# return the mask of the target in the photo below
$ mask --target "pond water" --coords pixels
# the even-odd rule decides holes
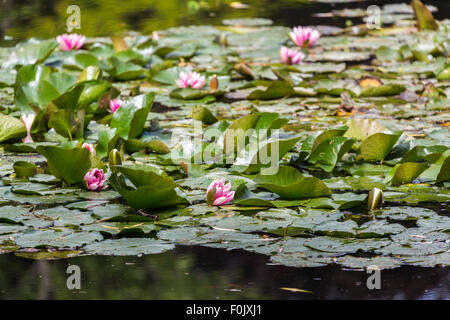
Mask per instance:
[[[360,8],[365,9],[372,4],[381,6],[388,3],[407,3],[411,1],[357,1],[346,3],[329,3],[311,2],[307,0],[247,0],[241,2],[247,6],[243,8],[233,7],[231,0],[206,0],[201,1],[171,0],[144,0],[132,1],[133,5],[129,5],[120,0],[6,0],[0,2],[0,46],[9,45],[32,37],[43,38],[49,38],[57,36],[64,29],[68,15],[66,11],[69,5],[79,5],[81,10],[81,23],[82,33],[88,36],[108,36],[116,32],[121,32],[129,30],[139,31],[145,34],[156,30],[185,25],[220,25],[223,19],[247,17],[254,18],[267,18],[273,20],[276,25],[290,26],[303,25],[330,25],[344,27],[347,20],[351,21],[355,24],[362,23],[360,18],[349,18],[329,17],[325,15],[319,15],[336,10]],[[438,19],[448,18],[450,10],[450,2],[446,0],[428,0],[425,4],[437,6],[439,10],[433,15]]]
[[[92,256],[77,257],[67,260],[45,261],[28,260],[11,255],[0,255],[0,299],[243,299],[431,299],[450,299],[450,268],[431,268],[405,267],[381,271],[381,289],[369,290],[365,284],[370,275],[365,272],[346,270],[333,266],[313,268],[292,268],[268,264],[268,259],[265,255],[253,254],[240,250],[227,251],[219,249],[183,246],[167,253],[137,257],[114,257]],[[76,265],[80,267],[81,275],[81,290],[69,290],[66,285],[67,274],[66,270],[69,265]],[[310,291],[310,293],[285,291],[283,287],[295,288]]]
[[[201,247],[179,246],[174,250],[159,254],[137,257],[81,256],[69,259],[47,261],[26,259],[10,254],[0,254],[0,299],[450,299],[450,268],[427,268],[404,266],[381,272],[381,290],[369,290],[366,285],[368,274],[364,271],[347,270],[334,265],[314,268],[293,268],[270,264],[268,256],[240,250],[227,250]],[[75,4],[81,7],[82,33],[88,36],[107,36],[121,31],[134,30],[149,35],[152,31],[184,25],[219,25],[223,19],[246,17],[269,18],[277,25],[288,26],[301,25],[328,25],[345,27],[350,21],[354,24],[361,23],[361,19],[331,17],[325,13],[346,8],[366,8],[370,5],[383,5],[394,1],[359,1],[337,4],[322,3],[299,0],[245,0],[242,5],[223,0],[204,1],[166,0],[139,0],[130,5],[118,0],[87,0],[83,1],[65,0],[33,0],[5,0],[0,3],[0,47],[14,45],[18,42],[34,37],[41,38],[53,38],[64,30],[67,16],[66,10],[69,5]],[[81,290],[69,290],[66,285],[67,274],[66,270],[69,264],[79,266],[82,274]],[[440,8],[434,15],[437,19],[449,18],[450,0],[431,0],[424,3]],[[432,207],[441,214],[448,216],[448,202],[438,208]],[[301,289],[310,292],[292,292],[281,289],[285,287]],[[395,1],[395,3],[408,3],[411,1]]]

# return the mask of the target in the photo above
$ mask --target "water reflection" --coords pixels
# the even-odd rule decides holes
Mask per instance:
[[[229,251],[199,247],[179,247],[175,250],[164,254],[139,257],[110,257],[88,256],[73,258],[69,260],[45,261],[28,260],[11,255],[0,255],[0,299],[450,299],[450,287],[449,268],[428,268],[406,267],[382,271],[381,276],[381,290],[368,290],[366,286],[367,273],[362,272],[346,271],[334,266],[319,268],[308,268],[300,269],[269,265],[266,256],[240,251]],[[66,286],[67,277],[66,270],[69,264],[79,265],[81,272],[81,290],[68,290]],[[312,294],[287,292],[280,289],[282,287],[292,287],[312,291]]]
[[[236,9],[230,5],[234,0],[138,0],[133,0],[131,4],[118,0],[2,0],[0,4],[0,46],[10,44],[33,37],[44,38],[52,38],[66,30],[67,8],[71,5],[78,5],[81,10],[81,33],[90,36],[106,36],[126,30],[133,30],[148,34],[157,29],[159,30],[182,25],[189,25],[208,24],[219,25],[223,19],[245,17],[257,17],[270,18],[278,25],[292,26],[297,25],[330,25],[345,27],[346,20],[351,20],[356,24],[362,21],[358,18],[350,19],[344,18],[326,17],[318,18],[313,15],[317,13],[326,13],[334,10],[348,8],[360,8],[364,9],[373,4],[381,6],[392,1],[364,1],[348,3],[334,4],[311,2],[307,0],[242,0],[248,7],[244,9]],[[427,0],[425,4],[436,5],[440,10],[434,15],[439,19],[447,18],[446,13],[450,8],[450,2],[446,0]],[[399,0],[394,3],[409,3],[411,0]],[[12,37],[13,40],[5,41],[3,36]]]

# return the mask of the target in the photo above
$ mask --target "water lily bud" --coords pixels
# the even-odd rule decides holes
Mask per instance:
[[[253,79],[255,78],[252,71],[251,70],[247,65],[243,63],[238,63],[240,64],[235,65],[235,70],[239,72],[241,74],[245,76],[249,77]]]
[[[27,135],[24,141],[24,143],[33,143],[33,140],[31,136],[31,129],[36,116],[34,113],[31,113],[27,115],[26,114],[22,114],[21,119],[23,122],[26,128]]]
[[[381,189],[377,188],[373,188],[369,193],[368,195],[367,202],[367,209],[370,211],[380,209],[383,202],[383,192]]]
[[[122,106],[123,102],[121,100],[117,99],[113,99],[111,100],[110,101],[110,109],[112,113],[114,113]]]
[[[120,153],[117,149],[114,149],[110,152],[109,157],[109,164],[112,172],[113,171],[114,171],[113,167],[117,165],[121,165],[122,163],[122,161]]]
[[[214,75],[211,77],[210,84],[210,90],[213,91],[217,90],[219,85],[218,79],[216,75]]]
[[[89,152],[95,155],[96,155],[96,151],[94,146],[91,144],[87,143],[83,143],[81,147],[83,148],[87,148],[85,149],[89,150]]]
[[[219,37],[218,38],[217,42],[222,46],[228,46],[228,41],[227,37],[225,33],[221,33]]]

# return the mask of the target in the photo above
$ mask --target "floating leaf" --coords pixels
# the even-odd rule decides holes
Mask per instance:
[[[106,240],[102,242],[86,246],[85,249],[89,253],[101,255],[124,256],[131,255],[154,254],[161,253],[166,251],[171,250],[176,246],[168,242],[161,240],[150,239],[142,238],[123,238],[125,239]]]
[[[27,65],[20,68],[17,73],[14,96],[16,104],[22,111],[32,111],[31,104],[35,104],[45,109],[50,102],[51,101],[57,98],[71,87],[75,82],[75,78],[65,73],[51,72],[51,69],[47,67],[39,65]]]
[[[174,206],[180,204],[184,205],[189,203],[182,191],[178,188],[174,186],[174,183],[170,179],[159,176],[153,176],[153,179],[149,181],[144,181],[133,174],[129,176],[132,178],[137,185],[136,189],[128,187],[123,180],[115,174],[112,175],[110,179],[111,186],[122,195],[129,205],[136,209],[141,209],[146,210]],[[158,180],[166,182],[166,187],[162,188],[156,184]],[[151,175],[150,171],[145,174]]]
[[[23,177],[29,177],[35,175],[37,172],[37,166],[33,163],[25,161],[16,161],[13,166],[14,170],[16,174],[16,177],[20,178]]]
[[[412,182],[415,179],[424,171],[428,168],[428,164],[424,163],[405,162],[401,164],[397,164],[391,171],[386,178],[386,182],[390,182],[394,185],[398,185]]]
[[[328,172],[332,172],[337,163],[347,151],[349,151],[356,140],[355,139],[351,139],[344,137],[338,136],[324,141],[315,148],[313,150],[307,161],[323,169],[324,171]]]
[[[236,159],[235,166],[242,166],[240,165],[248,166],[243,170],[247,173],[254,173],[259,172],[261,168],[273,168],[274,171],[278,170],[278,163],[285,154],[290,151],[301,137],[295,137],[288,139],[272,140],[264,144],[261,148],[257,149],[257,147],[262,143],[257,143],[255,148],[247,155],[247,150],[243,150]],[[241,159],[242,153],[244,153],[244,160]],[[253,145],[252,144],[248,146],[251,150]]]
[[[363,97],[367,97],[386,96],[390,96],[397,95],[401,93],[406,90],[405,86],[401,85],[392,84],[390,85],[382,85],[375,87],[368,87],[364,89],[361,93],[362,98]]]
[[[344,137],[355,138],[358,140],[363,140],[372,135],[376,133],[382,133],[388,131],[384,126],[380,125],[377,121],[368,119],[352,119],[348,124],[348,130],[344,133]]]
[[[217,122],[217,118],[213,115],[209,109],[203,106],[193,106],[191,110],[191,116],[193,119],[201,121],[206,124],[213,124]]]
[[[282,198],[291,199],[311,198],[325,196],[331,194],[331,190],[320,180],[314,177],[304,177],[299,171],[292,167],[285,166],[281,166],[276,174],[266,175],[263,172],[255,177],[255,182],[261,187],[277,194]]]
[[[219,90],[213,93],[208,90],[195,89],[189,88],[177,88],[170,92],[170,97],[175,99],[190,100],[198,100],[204,98],[208,96],[212,96],[220,94]]]
[[[253,129],[261,116],[258,114],[251,114],[244,116],[239,119],[234,121],[226,130],[224,134],[224,151],[227,156],[236,154],[242,150],[249,141],[248,134],[248,130]]]
[[[380,46],[375,52],[376,55],[378,59],[388,60],[397,61],[402,59],[402,56],[399,51],[393,48],[386,46]]]
[[[419,30],[437,30],[439,27],[437,23],[434,19],[433,16],[426,6],[425,6],[418,0],[412,0],[411,5],[414,11],[415,16]]]
[[[136,165],[116,165],[115,168],[116,171],[122,173],[137,187],[149,185],[156,187],[166,188],[175,187],[178,185],[161,170],[157,168],[152,166]]]
[[[22,121],[19,120],[11,116],[5,115],[1,113],[0,114],[0,142],[3,142],[12,139],[24,137],[26,134],[26,129]]]
[[[22,247],[27,248],[37,248],[49,246],[56,247],[76,248],[97,241],[103,240],[103,237],[97,232],[74,232],[68,229],[54,230],[48,229],[50,230],[33,230],[24,233],[15,239],[15,242]]]
[[[36,43],[21,45],[18,48],[15,52],[10,62],[11,66],[20,65],[28,65],[39,64],[45,61],[56,48],[58,44],[53,40],[49,40],[47,41],[43,41]]]
[[[134,97],[122,105],[114,114],[110,124],[111,128],[117,128],[119,136],[125,139],[136,138],[141,134],[144,128],[145,122],[152,106],[154,99],[154,94],[145,94]]]
[[[82,182],[85,175],[91,167],[91,163],[90,152],[85,148],[76,148],[68,149],[56,146],[41,146],[36,147],[37,152],[38,152],[45,156],[54,175],[59,178],[63,178],[69,184]]]
[[[450,169],[449,171],[450,165],[450,149],[442,153],[438,160],[434,163],[420,175],[420,179],[421,178],[438,182],[446,181],[450,179]]]
[[[256,90],[250,93],[247,99],[252,100],[267,100],[278,99],[296,94],[293,88],[288,82],[276,81],[271,83],[267,89],[263,91],[261,90]]]
[[[392,134],[382,133],[376,133],[370,136],[362,142],[360,149],[360,153],[356,158],[371,162],[382,160],[386,157],[401,136],[402,132],[397,132]]]

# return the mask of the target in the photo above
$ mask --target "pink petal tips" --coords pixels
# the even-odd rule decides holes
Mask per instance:
[[[298,26],[293,28],[289,35],[292,41],[297,45],[304,48],[313,46],[320,37],[320,32],[311,28]]]
[[[89,190],[94,191],[102,190],[105,186],[105,181],[106,183],[107,178],[102,169],[100,169],[94,168],[96,169],[91,169],[84,177],[87,187]]]
[[[96,153],[96,151],[93,145],[88,143],[83,143],[82,146],[82,148],[84,148],[88,149],[91,153],[95,155]]]
[[[110,101],[110,109],[112,113],[114,113],[122,106],[123,102],[121,100],[117,99],[113,99],[111,100]]]
[[[78,34],[63,34],[59,36],[56,39],[59,44],[59,46],[60,50],[64,51],[79,50],[83,45],[86,39],[86,37]]]
[[[34,113],[31,113],[27,115],[26,114],[22,114],[21,119],[23,121],[26,128],[27,134],[26,138],[24,139],[24,143],[33,143],[33,140],[31,136],[31,128],[36,116]]]
[[[206,200],[209,205],[220,206],[228,203],[234,199],[235,192],[231,191],[231,183],[225,184],[225,178],[220,178],[222,179],[217,179],[212,182],[209,186],[206,193]]]
[[[200,74],[196,72],[193,72],[190,71],[186,72],[181,72],[178,79],[175,80],[176,84],[181,88],[186,88],[190,87],[194,89],[200,89],[204,87],[206,81],[205,77]]]
[[[303,53],[294,49],[290,49],[286,47],[282,46],[280,50],[280,55],[281,59],[284,64],[300,64],[304,58],[305,57]]]

